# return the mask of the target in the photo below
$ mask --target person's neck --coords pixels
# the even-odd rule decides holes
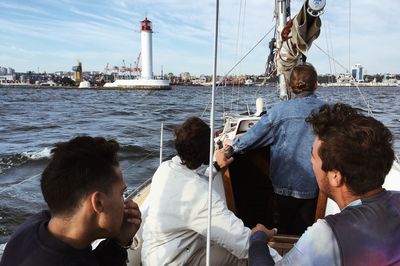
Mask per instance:
[[[375,195],[383,191],[383,188],[377,188],[370,191],[361,195],[356,195],[352,194],[346,187],[346,191],[339,194],[340,195],[336,197],[335,201],[338,205],[341,211],[343,209],[351,203],[357,200],[370,197]]]
[[[301,92],[297,94],[295,94],[295,98],[300,98],[307,97],[313,94],[315,92],[313,91],[305,91]]]
[[[50,234],[59,239],[70,246],[77,249],[82,249],[88,247],[97,237],[90,235],[91,229],[85,226],[85,222],[77,218],[78,217],[67,218],[55,216],[51,218],[48,224],[48,230]]]

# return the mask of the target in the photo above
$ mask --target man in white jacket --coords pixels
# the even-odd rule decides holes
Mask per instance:
[[[149,198],[149,211],[144,225],[143,234],[142,261],[144,265],[205,265],[208,199],[208,181],[196,172],[202,164],[209,162],[209,147],[210,129],[208,125],[197,117],[191,117],[175,130],[175,145],[178,155],[160,165],[153,177]],[[251,230],[227,208],[223,200],[218,193],[214,191],[212,196],[211,265],[247,265],[247,257]],[[213,171],[219,170],[218,164]]]

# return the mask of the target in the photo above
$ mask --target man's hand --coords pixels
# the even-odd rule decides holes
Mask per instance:
[[[129,244],[136,233],[140,227],[141,221],[141,213],[137,204],[131,200],[126,200],[124,204],[125,204],[124,211],[124,217],[119,236],[117,237],[117,241],[122,245],[124,246]]]
[[[234,159],[233,157],[227,158],[226,157],[224,152],[224,148],[220,149],[215,152],[215,158],[217,162],[221,169],[222,168],[226,167],[231,163],[232,163]]]
[[[224,153],[226,158],[230,158],[233,154],[233,141],[230,139],[225,139],[224,142],[223,147]]]
[[[252,234],[257,233],[255,232],[261,231],[265,233],[268,237],[268,239],[270,239],[275,235],[276,235],[278,230],[276,228],[270,229],[272,230],[267,229],[264,225],[260,224],[258,224],[253,228],[252,229]]]

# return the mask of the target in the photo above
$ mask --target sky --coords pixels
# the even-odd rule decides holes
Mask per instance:
[[[146,16],[153,22],[153,70],[156,75],[161,72],[179,74],[186,71],[194,75],[212,74],[215,18],[215,1],[207,0],[0,0],[0,66],[14,68],[17,72],[36,71],[42,72],[69,71],[78,60],[82,62],[84,71],[103,71],[107,64],[111,66],[133,65],[140,51],[140,39],[139,24]],[[308,55],[308,61],[314,64],[320,74],[336,74],[344,72],[350,65],[362,64],[368,74],[383,73],[400,73],[400,52],[396,49],[400,41],[399,19],[400,1],[386,0],[327,0],[320,37],[316,40]],[[221,0],[217,67],[218,74],[225,74],[274,27],[273,14],[273,0]],[[253,51],[233,70],[231,74],[262,74],[265,70],[266,58],[269,52],[268,44],[274,33],[269,33]],[[292,0],[292,15],[298,11],[304,1]],[[331,55],[339,64],[333,64],[326,54]]]

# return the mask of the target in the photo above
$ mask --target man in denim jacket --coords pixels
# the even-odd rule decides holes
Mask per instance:
[[[270,145],[271,157],[270,163],[271,165],[270,172],[275,195],[275,215],[278,219],[277,227],[280,233],[293,234],[302,234],[309,225],[313,224],[318,193],[318,187],[310,161],[310,149],[314,138],[311,127],[305,122],[305,118],[309,115],[312,110],[325,103],[313,93],[317,88],[317,74],[312,64],[300,64],[294,68],[291,74],[289,85],[291,90],[295,95],[294,99],[281,102],[271,108],[268,113],[262,116],[259,122],[244,135],[234,140],[233,145],[233,155],[245,153],[251,150],[264,147]]]

